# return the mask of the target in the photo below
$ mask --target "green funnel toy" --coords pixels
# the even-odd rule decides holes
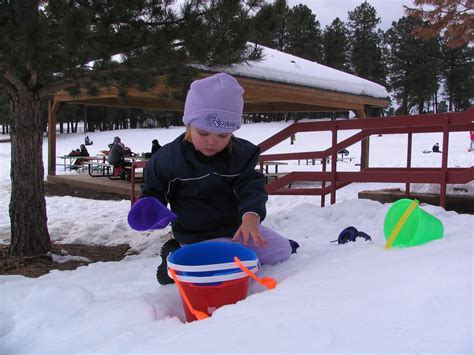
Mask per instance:
[[[437,218],[420,208],[417,200],[405,199],[400,199],[391,206],[386,215],[384,222],[384,234],[387,241],[386,247],[388,250],[391,246],[402,247],[408,247],[423,244],[433,240],[442,238],[444,229],[441,221]]]

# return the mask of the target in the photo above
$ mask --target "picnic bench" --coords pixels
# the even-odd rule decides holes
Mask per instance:
[[[120,179],[120,176],[114,176],[114,166],[106,162],[97,162],[92,161],[88,162],[84,162],[84,166],[88,166],[88,172],[89,176],[94,177],[107,177],[112,180],[115,180]]]
[[[322,165],[323,159],[324,158],[311,158],[309,159],[304,159],[306,163],[306,165],[315,165],[315,164],[317,161],[321,163]],[[326,163],[329,163],[330,161],[330,157],[327,157],[326,159]],[[301,159],[298,159],[298,165],[300,165],[300,163]]]
[[[262,170],[263,170],[265,174],[278,173],[278,167],[282,165],[287,165],[289,164],[285,162],[271,161],[264,161],[260,163],[261,169]],[[270,167],[274,167],[274,171],[272,172],[270,171]]]
[[[79,168],[83,170],[84,171],[86,164],[90,162],[95,160],[100,161],[105,159],[103,157],[95,156],[85,156],[69,155],[65,155],[63,156],[59,156],[56,158],[62,159],[64,163],[60,164],[56,164],[64,167],[64,171],[70,170],[68,171],[71,171],[73,167],[74,168]],[[82,160],[82,164],[78,165],[74,164],[77,159]]]
[[[351,161],[356,158],[354,157],[350,157],[343,153],[338,153],[336,161]],[[307,159],[304,159],[306,163],[306,165],[315,165],[316,162],[318,162],[322,164],[323,160],[323,158],[311,158]],[[324,159],[326,159],[326,163],[330,163],[331,159],[331,156],[329,156]],[[301,159],[298,159],[298,165],[300,165]]]
[[[269,179],[275,179],[275,180],[284,175],[286,175],[286,173],[282,173],[278,172],[278,167],[284,165],[288,165],[288,163],[286,162],[272,161],[262,161],[264,162],[260,162],[260,167],[258,170],[262,172],[264,174],[266,183],[268,183]],[[273,171],[271,171],[270,167],[273,167]]]
[[[354,157],[352,157],[344,156],[336,159],[339,161],[350,161],[350,162],[354,159],[356,158]]]

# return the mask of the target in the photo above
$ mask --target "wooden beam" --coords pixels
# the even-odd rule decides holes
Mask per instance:
[[[50,100],[48,103],[48,175],[55,176],[56,174],[56,121],[57,123],[56,115],[58,111],[60,106],[60,102]]]
[[[93,100],[103,98],[116,98],[121,97],[121,92],[117,87],[111,86],[113,87],[105,87],[100,89],[98,95],[92,95],[88,93],[84,88],[76,95],[70,95],[65,89],[55,94],[54,99],[57,101],[69,102],[73,101],[88,100]],[[160,78],[157,85],[151,89],[146,90],[142,90],[135,87],[131,87],[127,88],[127,97],[137,97],[153,99],[161,99],[167,88],[164,82]]]
[[[317,104],[321,102],[355,103],[378,107],[386,107],[388,104],[388,99],[382,98],[377,98],[366,96],[313,88],[296,85],[286,84],[247,78],[237,77],[239,82],[245,90],[244,98],[265,98],[274,101],[285,101],[307,103],[313,103]]]
[[[67,103],[71,104],[75,104],[93,106],[106,106],[111,107],[134,108],[139,108],[155,110],[179,111],[183,111],[184,107],[183,103],[176,101],[168,100],[164,99],[154,100],[150,100],[145,98],[129,97],[124,98],[120,97],[108,97],[106,98],[86,99],[71,101]]]
[[[342,111],[346,111],[351,109],[331,106],[324,106],[301,104],[297,103],[285,102],[246,102],[244,105],[244,112],[247,113],[272,112],[323,112]],[[354,106],[360,108],[360,106]]]
[[[370,137],[367,137],[361,141],[361,156],[360,160],[361,162],[360,169],[368,168],[369,166],[369,155],[370,141]],[[367,114],[366,114],[365,110],[359,110],[355,111],[356,116],[361,119],[367,118]]]

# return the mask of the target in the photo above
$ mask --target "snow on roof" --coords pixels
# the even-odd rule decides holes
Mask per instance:
[[[304,86],[321,89],[352,94],[380,98],[388,98],[389,94],[383,86],[373,82],[339,70],[289,54],[263,46],[259,45],[262,49],[263,59],[257,62],[252,62],[234,65],[223,68],[211,68],[200,65],[195,66],[199,68],[212,71],[223,71],[229,74],[271,81]]]

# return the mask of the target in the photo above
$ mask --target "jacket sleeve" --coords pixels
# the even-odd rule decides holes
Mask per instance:
[[[234,187],[236,195],[239,201],[239,213],[241,217],[247,212],[256,212],[260,217],[260,221],[264,220],[266,216],[266,203],[268,196],[265,186],[265,179],[264,175],[255,169],[258,162],[260,149],[257,147],[254,153],[250,157],[245,165],[244,171],[237,180]]]

